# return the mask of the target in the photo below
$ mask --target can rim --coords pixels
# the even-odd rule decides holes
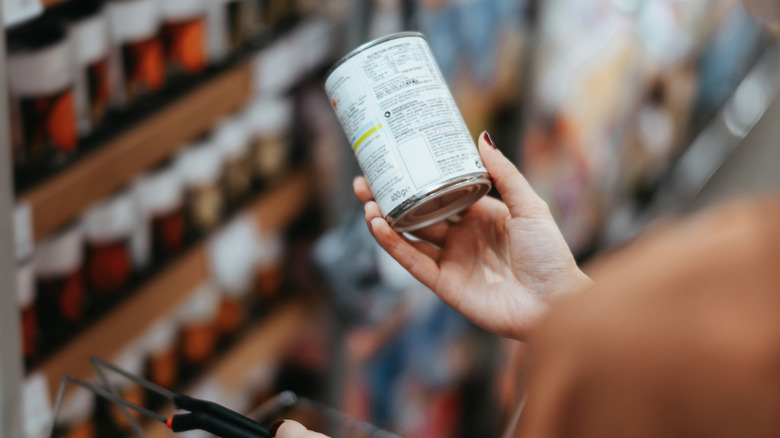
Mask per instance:
[[[396,39],[407,37],[418,37],[427,40],[423,33],[415,31],[404,31],[391,34],[363,43],[338,60],[326,73],[323,80],[323,86],[327,81],[332,73],[347,61],[362,52],[370,48],[385,42]]]

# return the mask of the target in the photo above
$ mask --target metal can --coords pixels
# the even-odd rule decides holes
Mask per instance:
[[[375,198],[388,223],[398,232],[417,230],[455,215],[485,195],[492,186],[491,179],[485,170],[478,151],[430,50],[424,35],[416,32],[402,32],[383,37],[360,46],[336,63],[326,75],[324,86]]]

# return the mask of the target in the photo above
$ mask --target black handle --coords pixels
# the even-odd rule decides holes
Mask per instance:
[[[240,426],[227,422],[203,412],[197,412],[193,413],[176,415],[171,418],[169,424],[171,428],[174,432],[183,432],[195,430],[202,430],[222,438],[257,438],[256,434]]]
[[[253,438],[271,438],[269,429],[249,418],[216,403],[202,400],[181,394],[176,394],[173,399],[175,406],[179,409],[186,410],[195,413],[204,413],[215,419],[221,420],[225,423],[234,425],[251,432]],[[228,436],[218,435],[224,438],[230,438]]]

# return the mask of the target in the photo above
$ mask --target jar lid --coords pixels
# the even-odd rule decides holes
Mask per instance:
[[[123,350],[114,358],[113,363],[119,368],[129,373],[138,376],[142,376],[145,359],[143,345],[136,341]],[[135,385],[133,381],[120,374],[106,369],[105,375],[109,382],[116,388],[121,390]]]
[[[130,237],[134,230],[137,217],[136,206],[130,193],[124,192],[98,204],[90,208],[85,214],[83,220],[83,226],[85,234],[87,240],[100,242],[111,241],[123,238]]]
[[[172,318],[164,317],[152,326],[148,331],[144,339],[144,345],[147,352],[155,353],[173,347],[176,341],[177,327]]]
[[[283,238],[279,235],[268,235],[261,237],[260,242],[256,247],[255,256],[255,263],[261,267],[271,266],[279,262],[283,255],[285,246]]]
[[[259,99],[246,109],[243,115],[243,122],[247,131],[256,135],[281,133],[289,130],[292,120],[294,107],[291,99],[287,98],[272,98],[268,97]]]
[[[17,284],[16,282],[18,302],[21,308],[28,308],[34,304],[36,296],[36,291],[34,277],[34,267],[31,261],[22,265],[17,268]]]
[[[95,396],[89,391],[83,388],[79,388],[63,399],[57,416],[56,423],[61,426],[70,426],[85,422],[92,418],[95,404]]]
[[[206,282],[197,288],[181,309],[180,314],[181,321],[185,324],[194,323],[207,323],[213,321],[217,316],[219,308],[219,292],[214,284],[210,282]]]
[[[199,186],[218,182],[222,170],[219,150],[210,143],[205,142],[187,148],[179,155],[175,163],[175,167],[185,186]]]
[[[108,7],[110,26],[114,41],[118,43],[137,41],[152,37],[158,32],[161,15],[156,0],[114,0],[109,3]]]
[[[251,289],[251,283],[254,265],[253,258],[257,243],[257,235],[253,221],[239,219],[228,225],[214,241],[211,253],[211,261],[215,280],[225,294],[234,297],[241,297]]]
[[[35,271],[37,276],[42,277],[46,277],[69,274],[81,267],[83,259],[83,233],[81,227],[76,224],[66,230],[45,240],[37,249],[34,259]]]
[[[181,206],[182,202],[182,183],[174,168],[171,166],[139,179],[134,188],[134,191],[145,215],[152,214],[167,213]]]
[[[237,119],[228,119],[222,121],[219,125],[213,137],[212,141],[221,152],[224,160],[233,160],[242,157],[248,152],[249,148],[248,136],[244,125]]]
[[[206,2],[203,0],[160,0],[160,4],[162,15],[165,20],[185,20],[205,15],[206,11]]]
[[[109,47],[109,36],[106,16],[100,11],[94,15],[82,18],[81,20],[72,22],[70,26],[70,32],[72,36],[75,54],[78,65],[82,66],[93,63],[100,60],[108,55]]]
[[[49,15],[45,15],[29,22],[13,28],[8,31],[7,36],[7,48],[10,55],[29,52],[36,52],[66,41],[67,36],[67,32],[65,24],[62,19]]]

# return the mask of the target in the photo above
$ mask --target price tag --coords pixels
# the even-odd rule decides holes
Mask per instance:
[[[43,6],[41,0],[2,0],[2,6],[3,20],[5,28],[21,23],[37,16],[43,12]]]
[[[47,381],[43,374],[37,373],[32,375],[23,383],[22,394],[22,410],[24,418],[24,430],[26,438],[33,438],[46,437],[54,420],[48,389]]]
[[[14,213],[14,238],[16,261],[20,263],[28,259],[33,255],[34,247],[34,243],[32,221],[32,212],[29,204],[23,202],[16,205]]]

